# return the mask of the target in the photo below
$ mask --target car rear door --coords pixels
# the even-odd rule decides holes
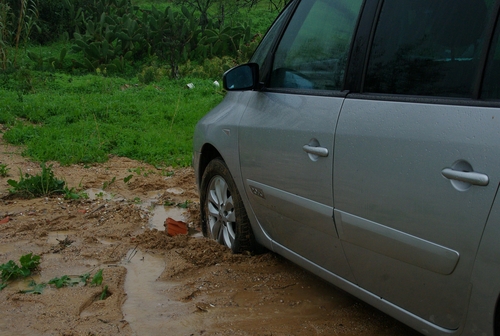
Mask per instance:
[[[252,209],[261,226],[274,242],[294,253],[327,269],[332,270],[347,278],[351,278],[333,220],[332,177],[334,132],[337,120],[345,95],[341,90],[346,62],[351,40],[361,6],[361,0],[302,0],[298,6],[274,53],[268,58],[270,75],[263,91],[249,93],[252,97],[239,125],[239,149],[242,177]]]
[[[446,329],[458,329],[464,318],[471,288],[470,277],[476,254],[500,178],[500,112],[477,99],[481,73],[493,12],[491,1],[438,1],[384,0],[365,71],[363,93],[348,96],[342,108],[335,138],[334,184],[335,218],[340,237],[357,285],[433,324]]]

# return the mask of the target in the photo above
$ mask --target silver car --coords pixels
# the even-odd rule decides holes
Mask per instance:
[[[194,165],[200,193],[203,233],[230,247],[234,252],[257,251],[263,247],[278,253],[426,335],[500,335],[500,200],[497,195],[500,179],[500,26],[499,20],[500,0],[293,0],[270,28],[249,63],[231,69],[224,76],[225,100],[198,123],[194,137]]]

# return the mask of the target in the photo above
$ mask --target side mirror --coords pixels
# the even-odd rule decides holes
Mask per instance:
[[[253,90],[259,88],[259,68],[258,64],[254,63],[249,63],[240,65],[233,68],[224,73],[223,78],[223,86],[225,90],[230,91],[234,91]]]

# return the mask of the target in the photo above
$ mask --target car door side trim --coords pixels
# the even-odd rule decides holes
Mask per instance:
[[[340,217],[340,221],[337,221],[340,239],[375,252],[416,266],[439,274],[447,275],[452,274],[458,262],[460,256],[458,252],[400,231],[388,227],[339,210],[335,209],[336,218]]]
[[[293,219],[299,222],[307,223],[310,227],[329,235],[333,237],[338,237],[333,218],[333,207],[307,199],[279,189],[248,179],[246,182],[248,188],[253,191],[248,195],[262,206],[266,207],[279,214]],[[261,195],[257,194],[254,190],[261,190]]]

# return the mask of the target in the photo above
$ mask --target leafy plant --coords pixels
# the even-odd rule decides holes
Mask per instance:
[[[20,261],[21,267],[30,271],[35,269],[39,266],[40,262],[40,256],[31,254],[24,255],[20,257]]]
[[[17,194],[23,197],[32,197],[47,196],[53,193],[59,193],[63,192],[65,182],[54,177],[54,173],[52,169],[53,164],[47,167],[44,162],[41,164],[42,172],[34,176],[27,173],[23,176],[21,170],[20,173],[21,176],[19,181],[10,179],[6,182],[14,188],[9,189],[11,193]]]
[[[8,173],[10,169],[6,164],[0,164],[0,175],[1,177],[5,177],[8,176]]]
[[[68,200],[87,199],[89,198],[88,194],[82,191],[77,191],[74,187],[70,188],[69,188],[66,186],[65,185],[62,191],[64,196],[64,199]]]
[[[128,175],[128,176],[124,178],[124,183],[128,183],[131,179],[133,176],[134,175]]]
[[[61,288],[67,286],[71,286],[71,279],[69,276],[65,275],[62,275],[64,276],[54,278],[50,280],[49,280],[48,284],[51,284],[56,286],[56,288]]]
[[[86,283],[90,277],[90,273],[86,273],[80,276],[80,281],[84,283]]]
[[[101,285],[103,280],[103,274],[102,276],[103,270],[104,269],[99,269],[94,276],[91,281],[91,285]]]
[[[42,294],[43,290],[47,285],[46,283],[41,283],[37,284],[36,282],[32,280],[29,285],[30,289],[26,290],[22,290],[21,293],[25,293],[26,294],[30,293],[33,294]]]
[[[64,276],[54,278],[50,280],[49,280],[48,284],[54,285],[57,288],[67,287],[71,287],[82,283],[83,284],[85,285],[90,275],[87,273],[77,277],[71,277],[67,275],[62,275]]]
[[[32,253],[25,255],[20,257],[20,266],[11,260],[4,264],[0,264],[0,277],[1,281],[0,286],[0,290],[6,287],[8,281],[23,277],[24,278],[30,276],[33,270],[34,270],[39,266],[40,262],[40,256],[34,255]]]

